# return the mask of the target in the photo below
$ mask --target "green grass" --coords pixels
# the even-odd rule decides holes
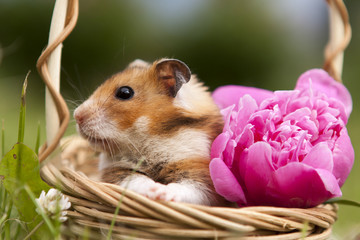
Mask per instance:
[[[5,140],[6,142],[4,121],[3,120],[1,135],[1,153],[2,159],[0,163],[0,175],[1,179],[0,200],[0,239],[10,240],[11,239],[57,239],[60,235],[59,227],[57,232],[52,226],[51,222],[47,216],[43,214],[37,214],[36,209],[37,208],[35,198],[40,195],[41,190],[47,191],[49,187],[40,177],[39,168],[39,163],[37,155],[34,151],[23,144],[25,135],[26,105],[26,94],[27,84],[29,73],[25,79],[22,90],[19,114],[19,120],[18,129],[17,142],[6,154]],[[36,140],[38,142],[40,137],[38,133]],[[42,222],[46,222],[46,226],[42,226]]]

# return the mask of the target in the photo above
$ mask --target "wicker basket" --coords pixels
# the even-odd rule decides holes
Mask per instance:
[[[97,181],[96,171],[98,158],[96,153],[92,151],[87,142],[78,137],[74,136],[61,140],[61,157],[58,166],[48,163],[42,165],[41,173],[43,178],[47,183],[60,189],[68,197],[72,204],[72,208],[68,211],[69,221],[65,224],[63,234],[71,238],[85,236],[90,239],[99,239],[105,237],[113,222],[115,222],[112,232],[112,238],[121,239],[300,239],[327,239],[331,234],[331,229],[337,217],[337,206],[329,204],[323,205],[308,209],[269,207],[247,207],[241,208],[211,207],[172,202],[154,201],[116,185],[101,182]],[[61,32],[49,45],[40,57],[38,63],[38,69],[44,80],[55,103],[54,107],[58,113],[58,128],[49,144],[44,146],[39,155],[41,161],[49,157],[59,144],[69,120],[69,112],[64,101],[52,83],[48,67],[48,58],[52,56],[53,51],[63,42],[75,26],[78,12],[78,0],[69,0],[66,9],[65,27]],[[330,40],[325,52],[325,62],[324,67],[336,80],[341,81],[342,55],[350,39],[351,32],[346,9],[342,1],[338,0],[329,0],[331,33]],[[53,22],[56,15],[54,10]],[[113,214],[118,210],[118,215]]]

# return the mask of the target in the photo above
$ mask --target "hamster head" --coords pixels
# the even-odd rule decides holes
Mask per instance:
[[[113,155],[125,150],[135,141],[137,136],[148,134],[156,127],[157,122],[161,122],[161,118],[177,110],[173,103],[176,96],[181,86],[189,81],[191,77],[190,69],[183,62],[173,59],[162,59],[151,64],[138,60],[134,61],[123,71],[112,76],[96,89],[94,93],[82,104],[74,111],[74,115],[77,125],[77,129],[80,134],[90,142],[95,149],[108,152]],[[153,119],[153,121],[144,123],[140,119]]]

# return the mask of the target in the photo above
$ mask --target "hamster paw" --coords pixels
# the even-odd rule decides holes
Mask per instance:
[[[178,201],[176,191],[168,186],[169,185],[164,185],[159,183],[155,183],[154,185],[150,187],[148,193],[146,194],[148,198],[155,200],[172,201]]]

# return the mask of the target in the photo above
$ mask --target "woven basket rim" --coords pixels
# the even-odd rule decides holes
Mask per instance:
[[[233,238],[241,236],[245,239],[294,239],[306,236],[306,239],[325,239],[330,236],[332,226],[335,222],[337,217],[337,205],[331,204],[320,205],[309,209],[260,206],[236,208],[228,207],[213,207],[174,202],[155,201],[117,185],[93,180],[84,174],[69,167],[55,167],[52,163],[47,163],[41,169],[41,176],[49,184],[62,190],[72,204],[72,208],[67,212],[73,223],[79,226],[72,232],[81,234],[80,229],[86,228],[107,230],[119,205],[120,214],[115,217],[117,226],[113,233],[121,232],[146,239],[158,237],[167,238],[179,238],[188,239],[195,238],[213,239],[218,237],[225,238]],[[63,151],[67,152],[68,147],[76,157],[96,157],[84,140],[77,136],[70,136],[63,141]],[[82,151],[88,152],[88,155],[79,152]]]

